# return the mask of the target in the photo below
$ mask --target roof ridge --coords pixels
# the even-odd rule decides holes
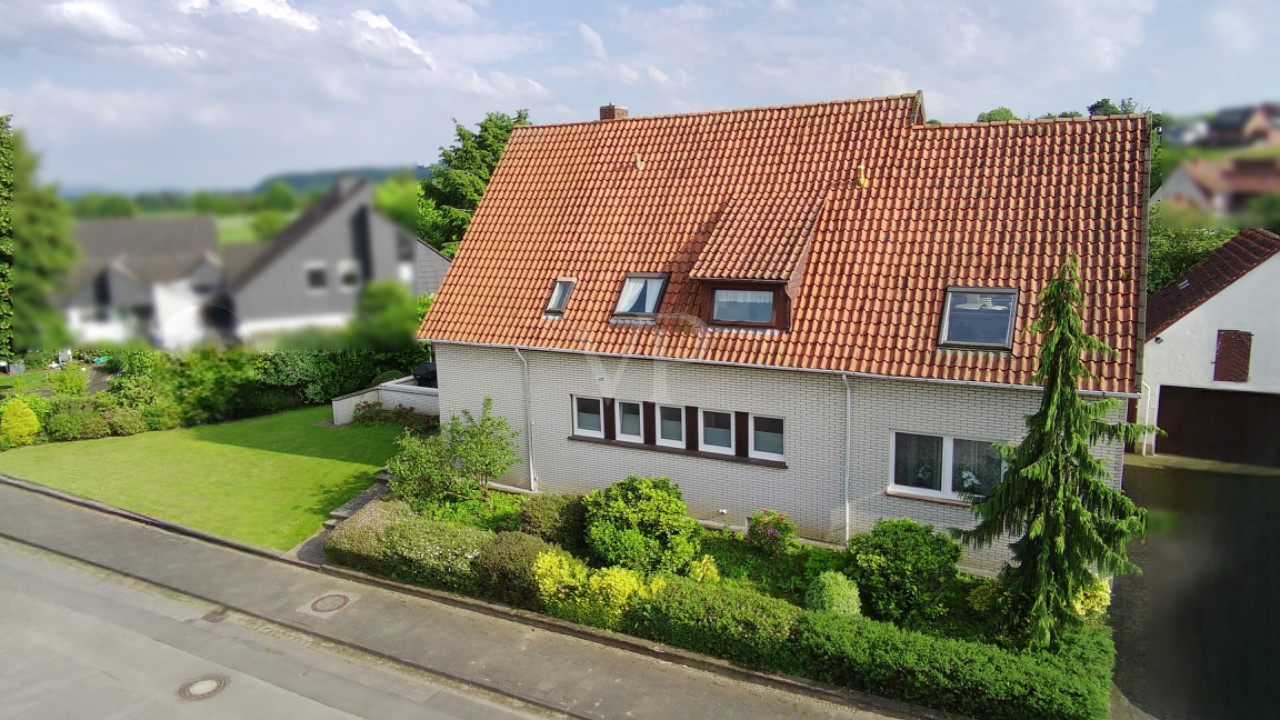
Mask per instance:
[[[944,127],[948,128],[963,127],[982,127],[1012,125],[1052,124],[1074,122],[1082,123],[1087,122],[1103,122],[1109,120],[1124,120],[1141,119],[1149,117],[1148,113],[1117,114],[1100,116],[1090,116],[1023,119],[1016,118],[1008,120],[990,121],[971,121],[952,123],[926,123],[918,126],[922,128],[933,128]]]
[[[613,125],[637,121],[658,120],[706,116],[721,114],[731,114],[828,106],[859,104],[867,104],[892,100],[914,99],[919,96],[919,92],[913,92],[896,95],[890,95],[867,98],[852,98],[840,100],[738,108],[649,115],[639,115],[605,121],[597,120],[587,120],[542,124],[532,124],[516,126],[512,131],[524,128],[538,129],[598,125],[602,123]]]

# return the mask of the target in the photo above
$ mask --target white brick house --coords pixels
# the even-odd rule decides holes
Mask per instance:
[[[529,490],[584,493],[633,474],[667,476],[678,482],[695,517],[741,525],[753,511],[769,508],[788,512],[808,538],[841,542],[883,517],[908,517],[943,527],[972,527],[973,518],[960,490],[998,480],[1000,467],[990,443],[1018,443],[1041,396],[1031,381],[1039,339],[1019,332],[1035,319],[1034,298],[1069,250],[1077,253],[1089,293],[1086,329],[1119,351],[1117,358],[1092,360],[1088,394],[1136,397],[1148,146],[1144,119],[1135,117],[951,126],[926,126],[920,96],[894,98],[653,118],[626,118],[625,109],[606,108],[599,123],[517,128],[419,336],[436,344],[442,417],[479,407],[486,395],[521,434],[522,459],[504,481]],[[967,554],[968,567],[995,571],[1009,555],[1005,547]],[[1104,451],[1119,484],[1122,447]],[[1101,175],[1096,155],[1114,158]]]

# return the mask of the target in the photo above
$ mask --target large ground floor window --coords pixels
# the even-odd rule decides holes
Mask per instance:
[[[1001,456],[990,441],[976,440],[902,432],[895,432],[893,436],[891,485],[895,489],[925,496],[964,499],[970,496],[985,496],[1002,480],[1004,466]]]

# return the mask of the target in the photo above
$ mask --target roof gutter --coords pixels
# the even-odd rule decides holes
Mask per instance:
[[[1043,387],[974,381],[889,375],[850,371],[802,368],[782,366],[682,358],[658,357],[648,355],[617,353],[603,353],[569,349],[519,346],[508,344],[465,342],[425,338],[418,338],[423,341],[440,344],[501,349],[519,349],[587,356],[658,361],[755,369],[813,373],[828,375],[841,375],[862,379],[893,380],[990,389],[1015,390],[1034,392],[1043,392]],[[1129,399],[1141,397],[1141,393],[1131,393],[1090,390],[1078,390],[1081,395],[1100,398],[1112,397]]]

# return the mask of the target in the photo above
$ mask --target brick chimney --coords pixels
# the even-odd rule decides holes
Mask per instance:
[[[628,118],[629,114],[628,109],[623,106],[617,106],[613,104],[600,107],[600,121],[606,121],[615,120]]]

